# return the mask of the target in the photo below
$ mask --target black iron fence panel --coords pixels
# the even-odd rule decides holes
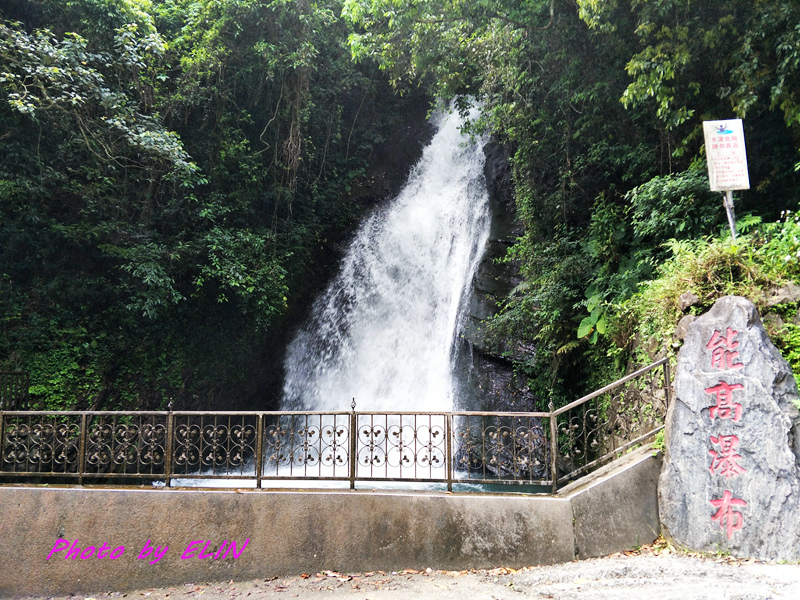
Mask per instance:
[[[106,413],[85,413],[84,459],[83,475],[92,477],[141,476],[162,476],[166,473],[167,455],[167,416],[162,413],[125,413],[110,412]]]
[[[171,454],[171,476],[191,478],[198,477],[208,478],[223,477],[256,477],[255,460],[259,430],[259,415],[252,414],[198,413],[174,413],[170,422],[172,447]]]
[[[443,484],[485,484],[546,486],[556,492],[559,485],[583,475],[662,429],[669,400],[670,378],[666,358],[559,409],[546,412],[506,413],[472,412],[423,413],[345,412],[66,412],[0,411],[0,480],[98,480],[106,483],[131,479],[169,485],[217,479],[251,480],[256,487],[269,487],[270,482],[321,480],[348,482],[353,489],[357,482],[421,482]]]
[[[557,449],[554,477],[558,482],[565,482],[580,476],[637,444],[653,436],[663,428],[669,400],[670,377],[667,360],[663,359],[621,380],[555,411],[556,441],[554,445]]]
[[[31,475],[40,475],[55,474],[63,476],[78,476],[81,470],[81,453],[80,449],[82,425],[82,418],[80,414],[70,413],[12,413],[3,415],[0,431],[2,444],[0,444],[0,471],[4,474]]]
[[[324,414],[320,413],[302,414],[293,413],[277,414],[264,415],[262,450],[261,478],[307,478],[348,480],[350,476],[351,436],[351,413],[338,413]]]
[[[454,414],[454,458],[455,478],[460,481],[522,482],[540,485],[548,483],[550,473],[549,413],[508,414],[472,413]]]
[[[357,435],[355,453],[357,464],[356,479],[414,480],[447,481],[447,443],[448,415],[441,413],[436,414],[370,413],[356,416]]]

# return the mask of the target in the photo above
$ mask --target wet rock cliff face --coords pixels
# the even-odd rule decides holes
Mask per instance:
[[[490,236],[473,280],[455,351],[457,391],[457,409],[468,410],[512,411],[534,410],[534,400],[525,383],[524,378],[514,375],[511,360],[527,360],[533,349],[516,346],[512,341],[501,345],[491,343],[485,333],[486,320],[498,312],[499,305],[521,281],[517,264],[513,262],[498,263],[523,230],[521,222],[517,216],[513,196],[509,149],[494,140],[485,145],[486,162],[484,169],[489,195],[491,218]]]

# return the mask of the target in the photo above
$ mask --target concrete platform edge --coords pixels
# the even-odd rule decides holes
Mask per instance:
[[[644,448],[565,488],[556,496],[540,496],[359,491],[287,492],[260,491],[0,486],[0,598],[31,595],[61,595],[316,572],[327,569],[343,572],[380,570],[515,567],[557,563],[613,553],[650,542],[658,536],[657,483],[661,457]],[[67,549],[49,555],[59,539],[82,549],[67,560]],[[103,543],[109,548],[125,548],[118,559],[97,558]],[[237,557],[228,552],[235,540]],[[164,554],[156,560],[158,546]]]

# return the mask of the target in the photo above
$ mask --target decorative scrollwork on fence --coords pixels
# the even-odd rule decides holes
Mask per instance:
[[[313,479],[335,480],[355,488],[358,481],[411,481],[453,484],[520,483],[557,489],[558,485],[592,470],[623,451],[650,439],[664,424],[671,382],[665,358],[558,409],[551,405],[549,411],[516,413],[366,413],[346,412],[327,413],[273,412],[244,413],[154,412],[72,412],[0,411],[0,476],[10,481],[49,477],[53,480],[130,480],[176,483],[185,478],[255,478],[257,488],[266,480]]]
[[[2,450],[2,463],[0,471],[20,473],[57,473],[61,474],[76,473],[78,469],[79,453],[80,424],[68,417],[58,418],[49,415],[45,417],[15,417],[4,420],[3,437],[0,441],[0,450]]]
[[[559,416],[557,425],[559,454],[557,464],[560,473],[567,474],[586,464],[596,457],[601,446],[606,437],[606,431],[600,429],[597,404],[593,402],[591,406],[584,405],[571,410]]]
[[[321,433],[322,449],[322,464],[327,467],[337,466],[342,467],[347,466],[348,462],[349,429],[345,426],[340,424],[336,425],[329,424],[324,426]]]
[[[296,431],[297,443],[292,453],[292,463],[297,466],[302,466],[315,467],[319,465],[320,461],[319,445],[320,435],[319,427],[313,426],[302,427]]]
[[[400,479],[404,477],[423,478],[433,477],[436,472],[444,473],[447,465],[447,438],[444,415],[408,415],[374,414],[358,417],[363,421],[358,428],[358,454],[359,476],[374,477],[385,479]]]
[[[396,424],[390,426],[386,437],[387,441],[387,461],[390,467],[397,468],[411,468],[417,466],[427,469],[441,468],[445,466],[446,459],[445,452],[445,430],[443,426],[424,424],[418,427],[409,424],[403,425]]]
[[[376,425],[371,424],[358,427],[358,464],[371,467],[383,467],[386,463],[387,459],[386,436],[386,427],[382,425]]]
[[[90,474],[110,473],[131,474],[160,474],[164,472],[165,464],[167,430],[164,417],[158,420],[150,415],[129,417],[120,421],[115,416],[101,415],[88,425],[86,436],[86,471]]]
[[[456,468],[466,473],[467,478],[508,480],[542,480],[547,478],[549,462],[549,448],[546,430],[542,418],[536,417],[463,416],[457,419],[455,427],[455,447]]]
[[[277,471],[278,467],[290,465],[292,463],[293,433],[290,428],[279,423],[269,425],[265,428],[264,437],[264,443],[266,451],[266,466],[275,465]]]
[[[176,473],[184,475],[200,474],[207,475],[244,475],[250,459],[254,458],[257,433],[255,423],[243,420],[235,422],[233,417],[215,419],[214,417],[182,417],[174,426],[174,438],[173,461]]]
[[[612,456],[616,449],[620,448],[664,424],[667,407],[667,398],[664,369],[654,369],[639,377],[627,382],[613,390],[597,396],[580,405],[558,416],[558,456],[557,463],[559,474],[568,478],[604,457]]]
[[[337,423],[334,416],[320,415],[292,415],[281,418],[278,423],[268,424],[264,430],[264,474],[279,473],[297,476],[324,476],[331,473],[335,474],[335,470],[347,467],[349,459],[349,427],[343,423]]]

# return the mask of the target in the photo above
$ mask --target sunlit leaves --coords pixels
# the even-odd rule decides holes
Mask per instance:
[[[172,178],[190,182],[198,170],[175,134],[166,130],[157,119],[141,112],[136,98],[131,96],[126,89],[108,81],[113,73],[118,81],[137,77],[135,72],[120,73],[119,68],[144,69],[150,57],[159,55],[164,49],[164,43],[154,32],[143,37],[137,35],[137,26],[132,24],[117,30],[114,52],[89,52],[87,40],[76,33],[68,33],[59,41],[50,30],[25,31],[20,24],[0,24],[0,55],[7,69],[0,78],[0,93],[11,108],[45,123],[54,118],[66,118],[73,123],[78,137],[90,152],[100,159],[131,167],[139,165],[142,157],[148,156],[154,161],[149,166]],[[60,116],[48,116],[53,112]]]
[[[345,0],[342,15],[360,28],[349,37],[350,50],[356,60],[370,58],[388,73],[394,85],[399,88],[411,82],[419,82],[426,78],[437,87],[437,93],[448,96],[473,88],[482,75],[476,67],[486,59],[485,53],[500,49],[485,42],[493,37],[498,30],[516,31],[528,33],[551,27],[553,20],[554,3],[548,0],[499,1],[435,0],[412,1],[407,0]]]
[[[680,79],[680,85],[690,89],[696,89],[684,81],[686,68],[691,60],[691,53],[687,41],[689,32],[687,27],[662,27],[656,36],[658,43],[635,55],[628,63],[626,70],[634,79],[622,96],[622,103],[626,106],[652,98],[656,103],[658,116],[667,123],[669,128],[677,127],[693,116],[694,110],[681,105],[676,106],[676,80]],[[648,28],[640,27],[640,32]]]

